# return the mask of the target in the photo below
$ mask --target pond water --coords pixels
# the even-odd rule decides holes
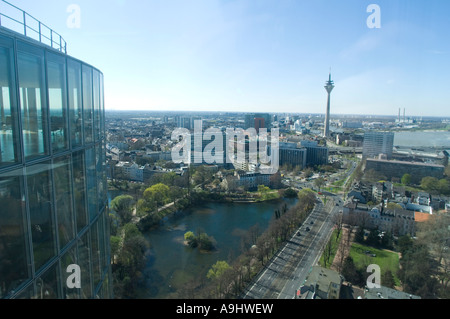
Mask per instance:
[[[188,209],[178,216],[167,219],[163,225],[144,234],[151,246],[148,252],[147,264],[144,272],[145,280],[145,288],[140,291],[139,298],[156,298],[160,299],[168,297],[185,283],[194,280],[201,280],[206,278],[206,274],[213,264],[220,260],[228,261],[237,258],[241,252],[241,239],[248,229],[257,224],[265,231],[274,215],[274,211],[281,208],[285,203],[290,207],[296,204],[297,199],[284,199],[280,201],[257,203],[206,203],[200,206]],[[183,244],[185,232],[190,231],[196,233],[199,228],[217,241],[217,250],[208,253],[200,252],[198,248],[187,247]]]

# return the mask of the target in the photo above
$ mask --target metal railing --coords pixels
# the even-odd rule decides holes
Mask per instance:
[[[0,27],[4,27],[28,37],[32,38],[61,52],[67,55],[67,45],[62,36],[23,10],[4,0],[0,0]],[[7,11],[9,15],[6,14]]]

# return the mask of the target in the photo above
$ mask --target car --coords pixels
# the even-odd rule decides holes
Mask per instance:
[[[306,231],[310,231],[310,228],[308,227],[306,227]]]
[[[297,236],[301,236],[300,230],[299,232],[297,232],[296,236],[297,234]]]
[[[311,221],[310,223],[311,225],[314,224],[314,221]]]

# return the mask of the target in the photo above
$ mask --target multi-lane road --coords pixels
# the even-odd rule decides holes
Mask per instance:
[[[271,260],[247,289],[243,297],[245,299],[294,299],[297,291],[305,280],[312,266],[316,264],[322,253],[322,249],[330,237],[335,221],[333,216],[337,215],[342,207],[342,202],[339,197],[328,197],[326,204],[319,200],[314,209],[303,224],[286,244]]]

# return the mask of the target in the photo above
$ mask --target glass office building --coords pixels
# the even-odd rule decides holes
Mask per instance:
[[[0,298],[19,298],[36,299],[111,298],[112,294],[107,203],[107,188],[105,164],[105,144],[103,75],[99,70],[41,42],[0,26],[0,288]],[[81,279],[80,288],[72,288],[68,283],[71,278]],[[79,265],[80,274],[67,269],[71,265]]]

